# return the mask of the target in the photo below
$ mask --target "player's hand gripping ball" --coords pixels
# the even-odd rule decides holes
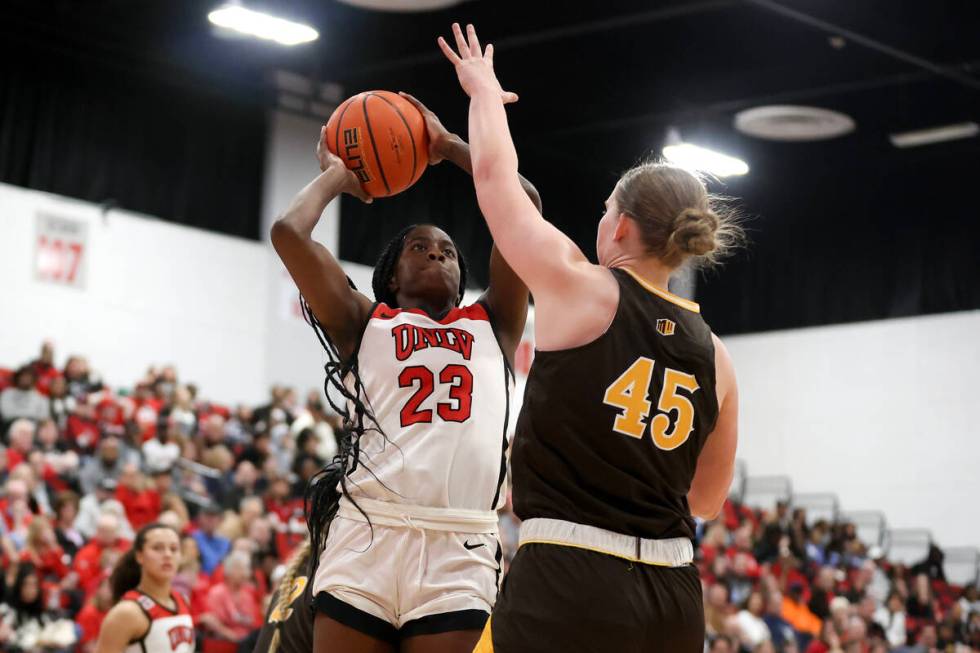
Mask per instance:
[[[387,197],[402,192],[418,181],[428,164],[429,142],[423,115],[412,103],[395,93],[386,91],[367,91],[349,98],[336,109],[326,124],[326,141],[328,149],[343,160],[347,168],[354,172],[365,192],[372,197]]]

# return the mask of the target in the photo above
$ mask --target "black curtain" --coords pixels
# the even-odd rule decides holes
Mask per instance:
[[[259,238],[261,189],[266,125],[264,108],[260,102],[246,102],[188,79],[166,79],[153,71],[74,57],[67,53],[8,44],[0,47],[0,181],[95,202],[113,201],[116,206],[168,220],[253,239]]]
[[[712,189],[735,197],[747,218],[750,244],[720,268],[699,274],[697,296],[708,323],[720,334],[752,332],[980,308],[980,211],[971,194],[980,165],[980,143],[974,140],[898,152],[885,142],[875,155],[848,156],[839,143],[771,146],[758,151],[750,174]],[[404,225],[430,221],[446,229],[470,260],[474,285],[486,284],[490,237],[480,216],[470,178],[448,162],[427,170],[416,187],[398,196],[382,199],[368,206],[346,197],[343,204],[340,252],[342,258],[372,265],[383,244]],[[518,141],[522,173],[538,186],[548,218],[577,242],[593,261],[596,224],[620,171],[587,156],[562,153]],[[621,156],[625,168],[632,161]]]

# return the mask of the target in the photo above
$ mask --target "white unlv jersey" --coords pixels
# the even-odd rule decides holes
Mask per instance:
[[[144,636],[128,645],[123,653],[193,653],[195,649],[195,633],[193,621],[188,605],[177,591],[170,593],[177,609],[171,610],[159,604],[151,597],[136,590],[132,590],[123,595],[122,600],[130,600],[137,603],[150,621],[150,627]]]
[[[489,511],[503,504],[504,460],[509,401],[513,378],[496,337],[486,307],[479,303],[451,310],[443,320],[435,321],[419,309],[395,309],[381,303],[375,307],[362,335],[357,355],[358,369],[368,405],[385,435],[369,429],[361,440],[360,465],[349,477],[348,488],[352,495],[399,503],[431,507]]]

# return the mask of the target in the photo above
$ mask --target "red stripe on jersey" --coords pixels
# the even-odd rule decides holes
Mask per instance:
[[[452,309],[440,320],[433,319],[421,309],[410,309],[392,308],[383,303],[379,303],[372,314],[370,319],[392,319],[403,313],[415,314],[424,316],[439,324],[449,324],[458,320],[465,319],[484,321],[489,321],[489,316],[484,306],[478,303],[463,307],[456,307]]]

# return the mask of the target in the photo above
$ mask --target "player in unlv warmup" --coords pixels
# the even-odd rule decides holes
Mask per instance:
[[[272,242],[302,294],[307,315],[330,356],[326,382],[346,397],[345,405],[333,407],[344,415],[347,430],[337,458],[311,485],[307,497],[313,556],[314,651],[325,653],[360,651],[472,651],[497,595],[501,556],[497,535],[497,508],[501,505],[512,360],[524,328],[528,296],[526,287],[494,251],[491,256],[490,287],[477,303],[461,307],[467,268],[449,235],[431,225],[408,226],[389,243],[377,262],[372,283],[375,303],[353,288],[334,256],[310,236],[326,205],[343,191],[367,200],[354,174],[325,147],[323,131],[316,151],[322,173],[299,193],[272,229]],[[413,98],[405,96],[423,111],[430,140],[430,163],[446,158],[469,172],[469,146],[447,132],[435,116]],[[525,192],[536,202],[538,193],[522,178]]]
[[[180,562],[180,536],[172,527],[160,524],[149,524],[138,531],[132,548],[118,563],[110,578],[115,605],[107,614],[100,630],[95,653],[193,653],[195,649],[195,630],[189,608],[184,598],[172,590],[171,584]]]
[[[456,52],[441,37],[438,44],[455,67],[462,88],[470,97],[469,122],[477,196],[484,216],[503,255],[529,287],[536,301],[535,335],[538,352],[531,369],[514,440],[513,469],[515,513],[522,519],[520,545],[478,652],[615,651],[622,653],[701,653],[705,640],[700,580],[693,560],[694,515],[710,519],[719,513],[732,479],[737,433],[737,392],[731,358],[700,315],[699,305],[667,292],[669,276],[684,263],[711,262],[738,240],[740,230],[708,195],[703,182],[684,170],[652,162],[625,172],[610,194],[597,228],[598,266],[524,198],[517,180],[517,156],[507,123],[505,104],[518,98],[503,91],[494,73],[492,45],[483,50],[471,25],[466,36],[454,25]]]

